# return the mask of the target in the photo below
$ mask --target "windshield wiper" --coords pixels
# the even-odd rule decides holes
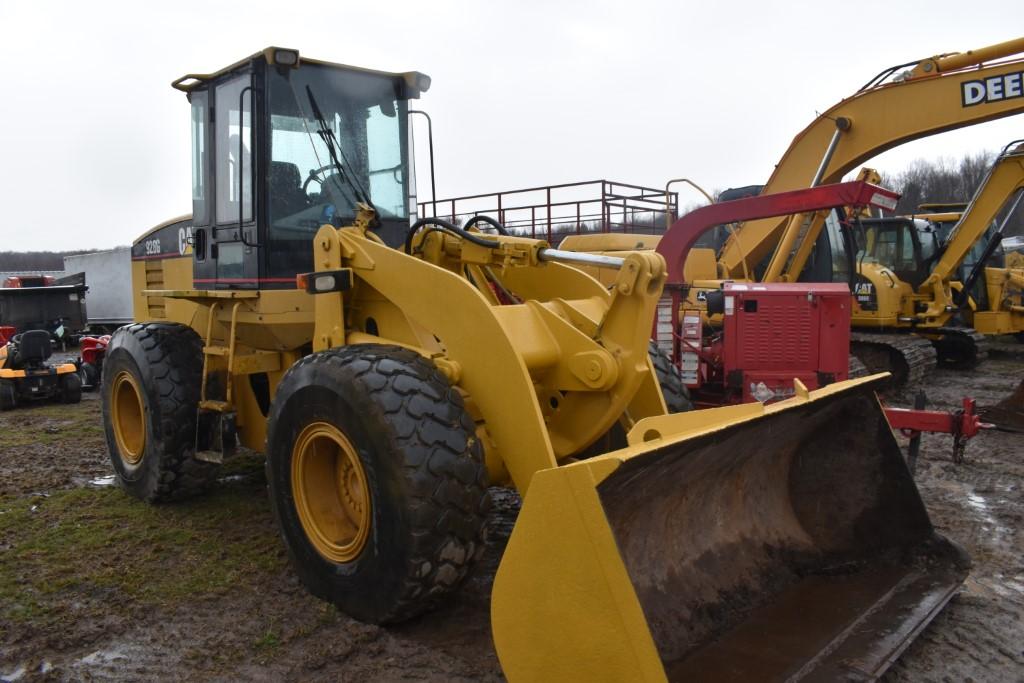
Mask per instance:
[[[358,201],[363,203],[373,209],[375,216],[372,227],[379,227],[378,213],[370,198],[369,193],[346,171],[346,167],[351,168],[342,148],[333,131],[328,125],[320,109],[310,86],[306,84],[306,90],[313,114],[321,128],[316,132],[325,143],[332,163],[337,170],[338,174],[347,185]],[[338,156],[345,160],[344,167]]]

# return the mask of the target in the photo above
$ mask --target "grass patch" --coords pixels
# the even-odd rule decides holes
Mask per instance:
[[[261,637],[256,640],[254,644],[256,649],[261,652],[266,653],[273,651],[281,645],[281,639],[275,632],[273,629],[268,629]]]
[[[76,441],[87,440],[101,440],[105,437],[99,401],[89,400],[78,404],[70,405],[56,403],[30,404],[0,416],[0,452],[6,448],[15,448],[38,444],[54,444],[71,439]]]
[[[136,501],[118,489],[81,489],[57,492],[46,498],[0,497],[0,623],[53,623],[65,616],[68,605],[103,609],[162,607],[258,585],[258,578],[279,572],[285,564],[282,546],[271,521],[263,486],[258,482],[245,485],[219,487],[208,497],[174,505],[152,506]]]

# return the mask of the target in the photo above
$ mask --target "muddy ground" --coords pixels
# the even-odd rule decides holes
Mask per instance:
[[[130,680],[160,678],[197,680],[478,681],[502,680],[489,635],[488,598],[490,583],[515,513],[516,499],[500,493],[487,556],[447,607],[399,627],[381,628],[355,622],[306,594],[291,572],[270,515],[261,463],[252,455],[229,466],[215,490],[198,500],[153,508],[133,501],[112,485],[97,398],[89,394],[78,406],[39,406],[0,415],[0,680]],[[946,436],[925,436],[918,468],[918,483],[937,528],[963,545],[973,557],[974,569],[961,591],[892,668],[887,681],[1021,681],[1024,672],[1024,435],[989,431],[969,444],[966,463],[953,465]],[[1008,394],[1024,374],[1024,351],[1011,346],[973,373],[937,370],[925,386],[932,406],[953,409],[965,393],[991,404]],[[912,391],[892,400],[909,406]]]

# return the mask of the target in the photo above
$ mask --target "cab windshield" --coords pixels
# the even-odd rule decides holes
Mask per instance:
[[[269,76],[270,154],[268,209],[270,277],[289,277],[312,266],[312,238],[322,224],[346,225],[354,220],[360,195],[367,195],[383,221],[408,223],[408,202],[407,101],[397,98],[397,83],[390,77],[306,63],[285,76],[273,70]],[[311,102],[310,93],[323,116],[323,122],[338,142],[335,164]]]

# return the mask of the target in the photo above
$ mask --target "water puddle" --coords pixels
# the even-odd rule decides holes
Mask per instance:
[[[26,667],[22,665],[11,673],[0,675],[0,680],[4,683],[13,683],[22,679],[26,675],[27,671]]]
[[[106,487],[113,486],[116,482],[116,475],[105,475],[89,480],[89,485],[100,487]]]
[[[105,666],[120,660],[127,660],[129,656],[118,650],[113,649],[109,650],[97,650],[73,662],[75,667],[84,667]]]

